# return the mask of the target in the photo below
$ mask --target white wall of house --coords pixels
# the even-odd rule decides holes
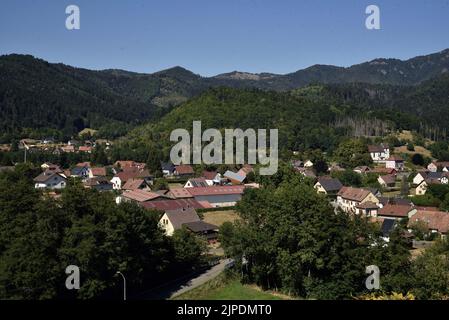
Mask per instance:
[[[55,176],[43,183],[36,183],[35,186],[36,189],[46,189],[44,188],[51,189],[62,189],[66,187],[66,181],[63,177],[59,176]]]
[[[434,163],[430,163],[427,167],[428,170],[432,172],[437,172],[437,168],[438,169],[436,165]]]
[[[314,186],[314,187],[317,191],[317,193],[326,194],[328,193],[326,191],[319,182],[317,182]]]
[[[122,182],[120,178],[118,177],[113,177],[111,180],[112,185],[113,183],[113,189],[116,190],[121,190],[122,184]]]
[[[422,177],[421,173],[418,173],[413,179],[413,183],[414,185],[418,185],[423,181],[425,180],[423,176]]]
[[[404,168],[404,162],[396,161],[386,161],[385,164],[386,164],[386,168],[390,168],[398,170],[403,170]]]
[[[384,161],[390,157],[390,150],[387,148],[386,150],[385,148],[383,152],[372,152],[370,153],[372,160],[376,162],[380,162]]]
[[[416,195],[425,195],[427,190],[428,185],[427,184],[425,181],[423,182],[416,187]]]
[[[166,235],[168,236],[172,236],[175,230],[171,222],[167,215],[168,214],[164,214],[161,219],[160,218],[159,224],[162,229],[164,229]]]
[[[337,204],[344,212],[351,213],[357,213],[358,211],[359,210],[355,207],[362,203],[369,201],[378,204],[379,200],[371,193],[369,193],[367,197],[361,201],[360,202],[347,199],[344,198],[340,196],[337,196]]]

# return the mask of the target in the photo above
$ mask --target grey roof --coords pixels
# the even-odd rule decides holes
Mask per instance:
[[[203,221],[194,221],[196,222],[192,222],[184,223],[183,226],[196,233],[198,232],[213,231],[218,230],[218,227],[215,225],[207,223]]]
[[[83,170],[87,169],[86,168],[86,167],[76,167],[71,170],[71,175],[76,176],[82,175],[80,174],[84,171]]]
[[[165,171],[173,172],[175,169],[175,165],[173,163],[169,162],[161,162],[161,166],[162,170],[167,170]]]
[[[410,199],[400,198],[378,197],[379,201],[379,202],[384,205],[384,206],[388,204],[405,205],[412,205],[412,201]]]
[[[394,228],[395,227],[396,221],[393,219],[384,219],[383,224],[382,222],[381,230],[383,234],[384,237],[390,236],[389,235]]]
[[[165,211],[165,213],[172,224],[175,230],[179,229],[181,228],[183,224],[193,222],[200,221],[200,219],[195,209],[191,208],[181,208],[183,209],[169,210]]]
[[[323,178],[319,178],[318,181],[320,184],[327,192],[338,191],[343,187],[342,183],[337,179],[326,177],[321,177]]]
[[[229,170],[225,172],[223,176],[226,178],[227,178],[241,182],[242,182],[247,178],[245,177],[240,175]]]
[[[443,176],[443,172],[428,172],[427,174],[427,178],[430,179],[441,179]]]
[[[191,178],[193,179],[189,179],[189,180],[193,187],[205,187],[210,186],[207,183],[205,178]]]
[[[38,176],[34,178],[34,181],[40,183],[44,183],[50,179],[51,179],[56,176],[58,176],[65,180],[67,180],[66,179],[57,173],[49,173],[43,172],[45,173],[42,173]]]

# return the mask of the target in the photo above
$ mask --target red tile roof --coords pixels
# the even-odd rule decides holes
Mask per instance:
[[[94,167],[96,168],[91,168],[92,175],[95,176],[106,176],[107,174],[106,168],[104,167]]]
[[[187,198],[187,199],[165,200],[157,200],[149,202],[144,202],[139,204],[146,209],[151,209],[163,211],[168,210],[172,210],[192,207],[190,208],[199,209],[204,207],[199,203],[199,202],[192,198]]]
[[[78,150],[82,152],[88,152],[92,151],[92,147],[88,146],[80,146]]]
[[[386,184],[395,184],[396,180],[396,177],[393,175],[386,175],[378,177],[383,180]]]
[[[127,180],[125,184],[122,187],[123,190],[137,190],[141,187],[144,182],[144,180],[142,179],[136,179],[132,178],[128,180]]]
[[[179,174],[183,175],[192,174],[194,173],[192,166],[188,165],[177,165],[179,166],[175,166],[175,171]]]
[[[388,204],[379,210],[378,215],[382,216],[397,217],[408,217],[408,213],[413,210],[413,206],[404,205]]]
[[[133,200],[139,202],[144,202],[156,199],[162,196],[159,194],[147,191],[141,190],[137,189],[139,190],[130,190],[123,192],[122,196],[128,199]]]
[[[391,155],[389,159],[386,160],[389,161],[402,162],[405,160],[399,156],[395,155],[392,156]]]
[[[193,196],[199,196],[220,195],[241,194],[243,194],[245,187],[243,186],[238,185],[236,186],[215,186],[203,187],[191,188],[187,188],[188,192]]]
[[[216,176],[217,175],[217,171],[203,171],[202,175],[205,179],[209,180],[213,180]]]
[[[425,223],[430,230],[435,230],[441,233],[447,233],[449,230],[449,213],[445,212],[437,211],[419,211],[412,216],[409,220],[408,226],[411,227],[415,224],[420,221]]]
[[[173,188],[175,189],[171,189],[169,193],[170,195],[177,199],[184,198],[190,198],[194,197],[186,190],[188,189],[180,188]]]
[[[367,197],[371,192],[369,190],[357,188],[347,187],[342,187],[338,193],[337,195],[342,197],[342,198],[360,202],[361,201]]]

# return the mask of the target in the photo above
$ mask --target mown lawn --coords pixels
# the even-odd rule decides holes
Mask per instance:
[[[174,300],[282,300],[282,297],[268,292],[265,292],[253,287],[241,284],[239,280],[234,279],[230,280],[225,279],[224,275],[221,275],[199,287],[174,298]]]

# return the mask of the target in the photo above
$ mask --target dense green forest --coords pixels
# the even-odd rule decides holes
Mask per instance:
[[[419,299],[447,299],[449,292],[449,240],[438,242],[417,258],[411,259],[408,242],[403,236],[407,221],[400,222],[391,234],[388,245],[381,239],[380,226],[369,222],[367,217],[351,216],[342,212],[336,213],[325,197],[316,193],[311,181],[293,172],[291,168],[283,166],[276,175],[264,178],[264,189],[248,189],[236,208],[241,219],[232,224],[228,222],[221,227],[221,240],[226,253],[235,259],[237,268],[243,282],[256,283],[266,289],[276,289],[288,294],[310,299],[352,299],[368,293],[365,284],[367,266],[376,265],[380,270],[380,290],[375,294],[408,293]]]
[[[10,142],[12,138],[54,136],[60,139],[65,139],[88,127],[99,130],[99,136],[113,138],[123,135],[136,126],[148,121],[157,120],[176,106],[196,97],[210,88],[225,87],[242,89],[255,88],[264,90],[287,91],[314,84],[324,85],[325,89],[315,100],[323,100],[349,103],[358,107],[356,116],[365,116],[368,112],[372,117],[393,119],[402,126],[416,128],[435,136],[444,136],[448,115],[444,111],[448,101],[447,93],[449,61],[449,49],[441,52],[404,61],[392,59],[378,59],[346,68],[318,65],[286,75],[264,74],[249,74],[236,72],[205,78],[180,67],[176,67],[151,74],[142,74],[118,70],[93,71],[59,64],[53,64],[27,55],[9,55],[0,57],[0,142]],[[438,129],[433,131],[428,128],[437,123]]]
[[[34,189],[32,178],[40,171],[27,165],[18,165],[15,171],[0,173],[0,299],[57,299],[120,298],[123,290],[121,279],[114,276],[118,270],[126,275],[129,295],[135,295],[154,286],[174,279],[207,263],[207,258],[203,253],[205,249],[205,241],[185,230],[177,230],[172,238],[166,237],[158,225],[160,213],[146,210],[133,203],[115,204],[113,193],[101,193],[86,189],[80,184],[74,182],[65,189],[58,200],[42,195],[41,191]],[[70,291],[65,288],[65,268],[70,265],[77,265],[81,270],[81,289]]]

